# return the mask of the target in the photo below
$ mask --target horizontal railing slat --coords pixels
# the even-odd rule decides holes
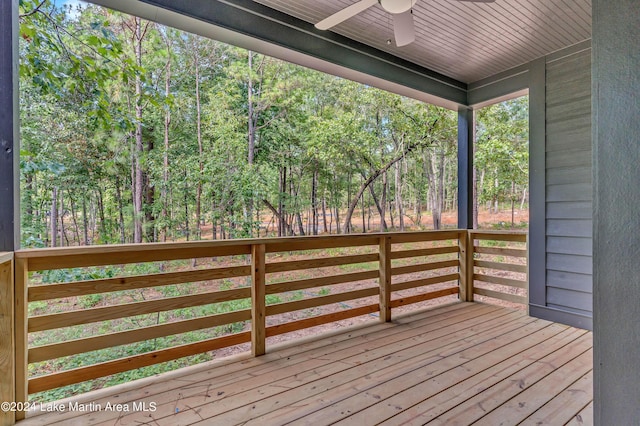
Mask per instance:
[[[518,242],[526,242],[527,237],[527,233],[518,231],[470,231],[470,235],[472,240],[488,240],[495,241]]]
[[[368,254],[348,256],[329,257],[316,259],[309,259],[293,261],[266,263],[266,273],[286,272],[305,269],[303,270],[311,269],[334,266],[339,266],[351,264],[364,263],[378,261],[380,256],[376,253]]]
[[[266,253],[285,252],[323,249],[334,248],[340,248],[376,245],[378,245],[378,237],[374,235],[353,235],[355,236],[329,237],[318,237],[294,238],[283,241],[269,241],[268,239],[262,242],[266,247]]]
[[[450,274],[433,277],[422,279],[408,281],[392,284],[391,288],[393,292],[399,291],[438,284],[456,280],[460,279],[459,278],[459,274],[458,273],[454,274]]]
[[[445,289],[427,293],[395,299],[391,301],[391,307],[394,308],[411,304],[417,303],[451,295],[458,294],[460,289],[457,287],[453,287],[451,288]]]
[[[441,247],[421,249],[410,250],[396,251],[391,251],[391,259],[398,259],[419,257],[455,253],[459,253],[460,250],[458,246],[444,246],[446,247]]]
[[[497,270],[514,272],[521,273],[527,273],[527,265],[522,265],[506,263],[486,261],[479,260],[475,260],[473,265],[480,268],[484,268]]]
[[[228,313],[208,316],[158,325],[139,328],[138,329],[74,340],[32,348],[28,352],[28,359],[29,363],[39,362],[76,354],[113,347],[182,333],[250,320],[250,309]]]
[[[517,295],[504,293],[482,288],[475,287],[474,290],[474,294],[490,297],[515,303],[524,304],[528,304],[528,299],[525,297]]]
[[[455,258],[454,260],[442,261],[441,262],[425,263],[415,265],[411,265],[399,267],[395,267],[391,269],[391,275],[393,276],[406,274],[427,271],[460,266],[459,265],[459,261]]]
[[[375,279],[379,277],[379,270],[373,271],[366,271],[347,274],[335,275],[307,279],[301,280],[289,281],[281,283],[270,284],[266,285],[266,294],[273,294],[319,287],[328,286],[346,283],[351,283],[371,279]]]
[[[250,298],[250,288],[235,289],[210,293],[205,293],[140,302],[131,303],[113,306],[95,308],[61,313],[31,317],[28,321],[28,331],[32,332],[49,330],[59,328],[140,315],[198,306],[221,302]]]
[[[69,268],[139,263],[209,257],[244,255],[250,254],[251,244],[228,241],[218,242],[197,242],[136,244],[105,246],[94,246],[78,248],[74,247],[26,250],[16,252],[16,258],[27,259],[29,271],[50,270]]]
[[[237,277],[250,276],[251,272],[249,265],[229,267],[204,269],[197,270],[123,277],[67,283],[34,286],[28,288],[29,301],[38,301],[119,291],[186,283]]]
[[[457,240],[460,234],[460,231],[424,231],[420,232],[397,233],[389,234],[391,237],[391,243],[393,244],[413,242],[427,242],[434,241],[453,240]]]
[[[528,283],[524,281],[501,277],[491,275],[479,274],[474,274],[474,280],[488,283],[502,285],[511,287],[527,289]]]
[[[28,390],[30,394],[44,391],[85,381],[165,362],[214,350],[249,342],[250,338],[250,331],[225,336],[140,354],[61,372],[33,378],[28,381]]]
[[[507,256],[523,258],[527,258],[527,250],[525,249],[497,248],[499,247],[477,247],[473,247],[475,252],[481,254],[487,254]]]
[[[379,304],[374,304],[361,307],[344,310],[327,314],[271,326],[266,328],[266,336],[269,337],[296,331],[308,328],[326,324],[359,316],[366,315],[379,311]]]
[[[266,308],[266,315],[269,316],[281,314],[295,311],[305,309],[337,303],[378,295],[380,291],[378,286],[373,288],[370,288],[339,293],[331,295],[315,297],[293,302],[289,302],[272,305],[268,305]]]

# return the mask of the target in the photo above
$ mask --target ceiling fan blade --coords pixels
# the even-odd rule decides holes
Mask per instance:
[[[334,14],[315,24],[315,27],[320,30],[325,30],[329,29],[354,16],[360,13],[378,3],[378,0],[362,0],[350,6],[349,6]]]
[[[393,14],[394,36],[395,34],[396,46],[401,47],[407,45],[411,43],[415,40],[415,30],[413,16],[411,9],[409,11],[398,14]]]

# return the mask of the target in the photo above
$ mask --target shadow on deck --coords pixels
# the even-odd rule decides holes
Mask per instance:
[[[167,425],[298,424],[472,424],[592,424],[592,333],[582,330],[529,317],[522,312],[480,303],[456,303],[397,318],[391,323],[370,324],[272,348],[266,355],[254,359],[248,355],[192,367],[58,402],[65,412],[30,412],[27,419],[18,423],[22,426],[52,424]]]

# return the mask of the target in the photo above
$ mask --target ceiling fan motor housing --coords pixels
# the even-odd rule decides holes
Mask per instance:
[[[382,8],[388,12],[392,14],[397,14],[404,13],[412,9],[415,4],[418,0],[378,0]]]

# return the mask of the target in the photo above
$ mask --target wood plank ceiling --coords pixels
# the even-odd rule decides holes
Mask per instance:
[[[591,38],[591,0],[497,0],[493,3],[473,3],[454,0],[418,0],[413,10],[416,27],[416,42],[398,49],[393,41],[392,17],[377,5],[333,28],[334,32],[464,82],[472,83]],[[351,4],[357,0],[253,0],[259,3],[313,24]]]

